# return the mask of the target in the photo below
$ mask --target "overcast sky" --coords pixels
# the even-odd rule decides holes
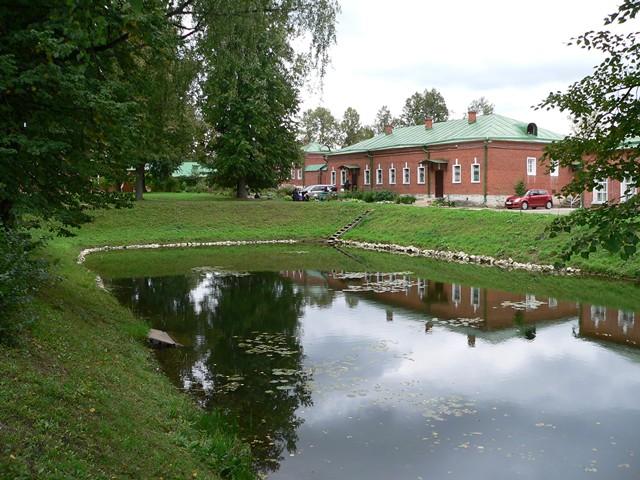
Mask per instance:
[[[416,91],[435,88],[443,94],[452,118],[461,118],[473,98],[484,96],[496,105],[495,112],[523,121],[535,121],[541,127],[568,134],[570,124],[565,113],[536,111],[530,107],[541,102],[550,91],[563,90],[571,83],[590,73],[601,57],[567,44],[570,38],[592,29],[602,29],[603,18],[616,10],[619,0],[460,0],[341,0],[342,11],[338,22],[337,43],[331,50],[332,63],[325,79],[323,92],[303,91],[303,110],[321,105],[328,108],[339,118],[349,105],[357,109],[364,124],[372,123],[378,108],[387,104],[394,115],[399,116],[405,99]]]

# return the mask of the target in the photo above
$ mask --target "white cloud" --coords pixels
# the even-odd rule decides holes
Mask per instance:
[[[532,111],[531,106],[539,104],[550,91],[562,89],[591,71],[599,57],[590,52],[566,45],[569,39],[591,29],[601,28],[603,17],[617,9],[618,0],[578,0],[522,2],[503,0],[440,2],[417,0],[376,1],[366,0],[342,0],[342,11],[338,27],[338,44],[331,50],[332,63],[325,80],[323,94],[304,92],[303,109],[312,108],[320,104],[330,108],[337,117],[352,105],[360,112],[363,122],[371,123],[377,110],[385,103],[398,116],[406,98],[414,92],[434,87],[442,92],[455,117],[461,117],[471,100],[486,95],[496,106],[496,112],[525,121],[534,120],[542,127],[567,133],[569,126],[566,115],[556,112]]]

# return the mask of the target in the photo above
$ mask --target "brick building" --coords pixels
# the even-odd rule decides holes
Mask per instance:
[[[571,168],[556,168],[549,172],[538,162],[546,145],[564,136],[538,127],[533,123],[520,122],[497,114],[479,116],[470,111],[467,118],[436,123],[427,117],[423,125],[392,129],[388,126],[385,133],[334,152],[328,153],[327,172],[328,183],[344,185],[347,179],[354,189],[390,190],[400,194],[410,194],[424,198],[442,198],[480,204],[503,205],[506,197],[513,194],[516,183],[523,181],[525,188],[545,189],[554,194],[560,193],[561,188],[573,177]]]
[[[291,169],[290,184],[301,187],[308,185],[328,183],[326,172],[327,168],[326,163],[326,155],[330,153],[329,147],[318,143],[309,143],[303,147],[304,157],[303,164],[295,167]]]

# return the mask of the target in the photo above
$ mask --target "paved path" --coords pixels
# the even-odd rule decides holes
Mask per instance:
[[[489,210],[501,212],[512,213],[539,214],[556,215],[556,216],[567,215],[575,211],[575,208],[555,208],[549,209],[541,208],[524,210],[516,209],[495,208],[479,207],[445,207],[450,208],[470,210]],[[421,207],[429,206],[432,202],[428,201],[416,201],[414,205]]]

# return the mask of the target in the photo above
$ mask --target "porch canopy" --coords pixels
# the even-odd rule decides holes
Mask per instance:
[[[339,166],[339,170],[340,169],[357,170],[361,168],[360,167],[359,165],[349,164],[345,164],[347,165],[343,165]]]
[[[430,163],[438,165],[446,165],[448,164],[448,160],[444,159],[425,159],[418,163],[425,165],[424,164]]]
[[[314,172],[323,171],[327,169],[327,165],[325,164],[316,164],[314,165],[309,165],[305,166],[305,172]]]

